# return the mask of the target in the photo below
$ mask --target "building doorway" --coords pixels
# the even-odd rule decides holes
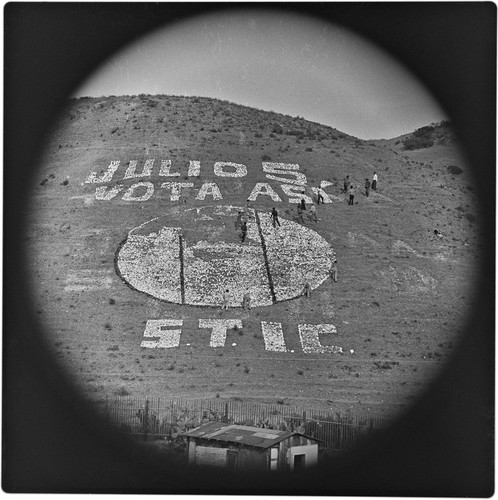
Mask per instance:
[[[304,454],[298,454],[294,455],[294,460],[293,469],[296,470],[300,470],[305,468],[306,464],[306,455]]]

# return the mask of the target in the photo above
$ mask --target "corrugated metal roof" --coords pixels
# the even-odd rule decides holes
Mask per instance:
[[[226,442],[239,443],[248,446],[253,446],[263,448],[268,448],[280,442],[293,435],[301,435],[308,437],[301,433],[297,432],[285,431],[270,429],[238,425],[232,425],[219,422],[210,422],[190,431],[185,434],[191,437]]]

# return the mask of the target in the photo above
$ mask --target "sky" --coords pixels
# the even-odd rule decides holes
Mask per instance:
[[[361,139],[387,139],[396,137],[447,117],[432,96],[404,66],[369,41],[343,27],[315,19],[279,11],[250,11],[224,12],[200,16],[155,31],[130,44],[109,59],[74,92],[73,97],[120,95],[157,94],[211,97],[265,110],[303,118],[330,126]]]

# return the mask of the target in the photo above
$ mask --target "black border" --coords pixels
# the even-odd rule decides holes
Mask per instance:
[[[494,314],[496,79],[496,7],[492,2],[224,4],[198,3],[15,3],[4,6],[4,162],[3,441],[2,488],[8,492],[244,493],[337,495],[456,496],[490,497],[494,491]],[[270,7],[331,20],[371,38],[416,72],[448,112],[475,174],[482,204],[483,248],[485,252],[479,284],[479,299],[459,353],[438,384],[410,414],[403,419],[386,440],[305,474],[275,475],[271,482],[261,477],[187,474],[172,463],[165,467],[157,467],[131,445],[101,431],[83,410],[43,353],[36,321],[30,306],[23,268],[23,226],[26,204],[26,183],[64,100],[78,82],[112,51],[152,28],[196,14],[223,9]]]

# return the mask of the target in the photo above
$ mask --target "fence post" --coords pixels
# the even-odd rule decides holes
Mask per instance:
[[[145,402],[144,421],[144,439],[146,442],[148,438],[149,416],[149,401],[147,398]]]

